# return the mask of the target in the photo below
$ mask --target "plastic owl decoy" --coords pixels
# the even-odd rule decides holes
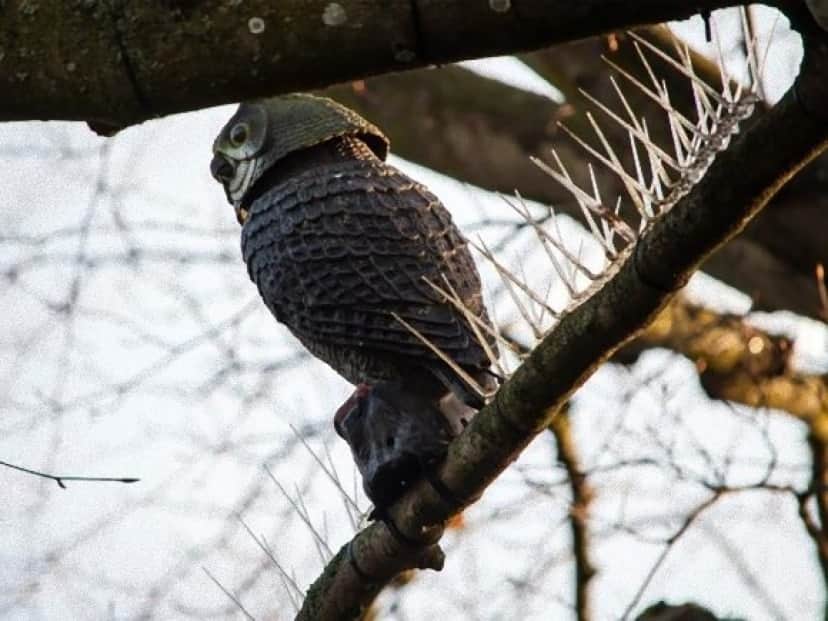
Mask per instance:
[[[336,415],[337,430],[350,444],[370,497],[386,502],[394,496],[395,479],[409,477],[426,454],[432,462],[482,403],[478,388],[491,389],[495,383],[486,349],[464,315],[430,284],[447,285],[480,322],[490,323],[482,300],[480,278],[466,243],[444,206],[429,190],[385,162],[389,145],[384,133],[357,114],[329,99],[296,93],[242,104],[214,141],[211,173],[221,183],[242,227],[241,246],[248,273],[269,310],[315,356],[324,361],[348,381],[360,387]],[[404,425],[377,424],[377,417],[397,403],[426,403],[444,414],[444,428],[439,430],[432,417]],[[380,385],[382,407],[376,407],[372,390]],[[390,389],[411,394],[389,398]],[[498,350],[493,338],[487,343],[490,353]],[[358,417],[360,410],[375,413],[368,417]],[[357,430],[355,419],[368,420]]]

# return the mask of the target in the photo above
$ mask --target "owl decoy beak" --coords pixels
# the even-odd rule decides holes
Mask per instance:
[[[235,209],[236,217],[239,224],[243,226],[249,218],[249,212],[247,208],[237,206]]]
[[[236,174],[236,168],[229,160],[220,153],[216,153],[213,158],[210,165],[210,170],[213,177],[224,187],[228,201],[234,204],[234,208],[237,220],[240,225],[244,225],[249,215],[248,210],[238,205],[237,201],[233,201],[229,191],[228,184],[232,181]]]
[[[210,165],[210,170],[213,177],[220,183],[224,185],[233,179],[232,178],[235,174],[235,170],[232,164],[223,156],[217,153],[213,158]]]

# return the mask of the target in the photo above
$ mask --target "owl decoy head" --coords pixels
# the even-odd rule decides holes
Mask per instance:
[[[365,142],[380,159],[385,159],[388,152],[388,140],[379,129],[354,112],[330,99],[306,94],[292,94],[266,99],[244,102],[222,129],[213,144],[213,157],[210,167],[212,175],[224,188],[227,199],[234,207],[239,223],[243,225],[247,218],[249,205],[245,205],[245,197],[263,175],[287,155],[341,136],[356,136]]]

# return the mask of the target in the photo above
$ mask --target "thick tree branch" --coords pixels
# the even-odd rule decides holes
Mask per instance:
[[[404,568],[441,565],[436,544],[445,521],[463,505],[471,504],[549,422],[566,400],[613,352],[641,330],[708,255],[739,231],[798,170],[828,146],[828,121],[819,111],[828,110],[828,46],[808,44],[802,70],[794,88],[767,114],[736,139],[728,150],[720,154],[700,183],[665,216],[656,222],[635,247],[632,255],[597,292],[562,317],[553,331],[544,339],[449,448],[448,457],[437,472],[441,484],[462,502],[451,503],[427,481],[420,481],[389,510],[389,518],[402,537],[396,536],[386,524],[374,524],[360,533],[342,549],[310,589],[298,619],[352,619],[394,575]],[[749,158],[753,163],[750,174],[734,175],[732,171]]]
[[[61,119],[95,121],[99,126],[124,127],[153,117],[284,92],[310,89],[382,73],[537,48],[639,24],[686,18],[701,9],[713,9],[734,4],[726,0],[638,0],[634,3],[611,0],[583,0],[575,4],[566,0],[495,0],[467,1],[391,0],[381,3],[358,0],[303,0],[227,2],[223,0],[149,0],[143,3],[114,0],[33,3],[27,0],[8,0],[0,5],[0,61],[0,120]],[[777,0],[773,3],[793,11],[802,10],[796,0]]]

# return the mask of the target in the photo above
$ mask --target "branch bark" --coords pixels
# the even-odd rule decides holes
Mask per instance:
[[[0,104],[0,120],[59,119],[94,121],[98,125],[119,128],[154,117],[285,92],[310,89],[377,74],[537,48],[641,23],[685,18],[702,9],[714,9],[734,4],[726,0],[638,0],[634,6],[614,0],[583,0],[576,5],[564,0],[509,0],[469,1],[390,0],[386,2],[305,0],[226,2],[222,0],[183,0],[48,2],[6,0],[0,8],[0,92],[6,93]],[[799,10],[796,0],[775,0],[776,5]]]
[[[441,565],[435,551],[444,522],[461,508],[477,500],[487,487],[550,422],[556,412],[595,369],[648,323],[707,256],[745,227],[748,222],[793,175],[828,146],[828,123],[823,111],[828,110],[828,45],[815,41],[808,46],[797,83],[776,106],[739,137],[717,159],[696,187],[642,237],[629,257],[605,284],[577,307],[563,315],[556,327],[535,349],[449,448],[447,458],[436,473],[441,483],[460,503],[450,502],[427,481],[420,481],[388,511],[393,529],[384,523],[370,525],[345,546],[311,587],[297,619],[351,619],[403,568]],[[753,162],[750,174],[732,174],[749,157]]]

